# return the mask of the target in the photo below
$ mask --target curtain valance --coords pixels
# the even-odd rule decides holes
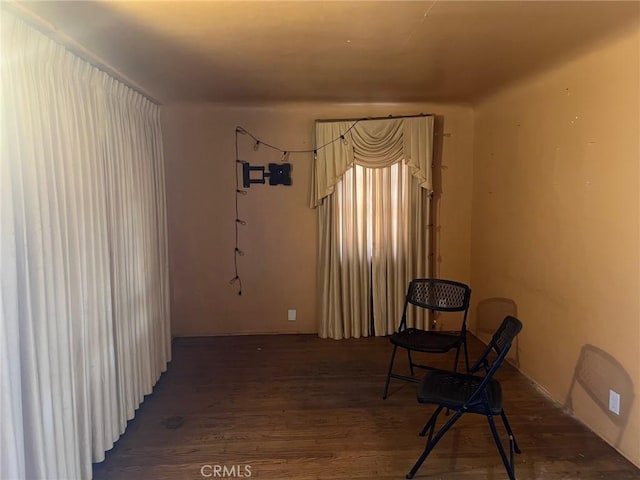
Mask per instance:
[[[361,120],[352,128],[353,122],[346,121],[324,122],[316,122],[316,146],[328,145],[317,150],[312,173],[312,207],[316,207],[322,199],[334,191],[334,186],[354,163],[371,168],[383,168],[402,160],[408,165],[412,175],[419,179],[419,186],[431,192],[432,186],[432,176],[431,172],[434,120],[433,116],[411,117],[368,120]],[[344,140],[331,142],[344,134]]]

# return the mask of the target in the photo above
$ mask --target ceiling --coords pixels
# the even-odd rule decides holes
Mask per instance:
[[[462,2],[442,1],[337,2],[333,1],[186,2],[182,1],[20,2],[18,6],[45,21],[163,103],[182,101],[244,103],[287,101],[366,102],[402,102],[425,101],[473,103],[500,88],[534,72],[561,62],[628,28],[638,28],[640,2],[496,2],[486,1]]]

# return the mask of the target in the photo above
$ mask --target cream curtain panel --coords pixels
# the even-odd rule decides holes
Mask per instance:
[[[318,265],[318,299],[319,335],[323,338],[344,338],[390,334],[397,328],[408,283],[412,278],[423,277],[428,273],[429,227],[429,200],[432,186],[431,175],[433,132],[433,116],[361,121],[352,128],[352,122],[316,122],[316,143],[318,147],[328,143],[327,147],[318,149],[314,170],[312,203],[318,206],[319,236]],[[414,311],[409,320],[410,325],[426,328],[426,316]],[[348,131],[343,141],[330,142]],[[370,320],[373,316],[373,332]]]
[[[158,107],[127,87],[78,58],[5,11],[1,19],[1,94],[2,124],[0,170],[0,388],[2,432],[0,454],[0,478],[92,478],[92,462],[103,460],[105,451],[111,448],[170,360],[170,338],[163,160]]]

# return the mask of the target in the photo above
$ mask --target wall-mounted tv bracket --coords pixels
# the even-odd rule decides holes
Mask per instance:
[[[247,162],[243,162],[243,188],[249,188],[251,184],[265,184],[266,180],[265,177],[269,177],[269,185],[284,185],[288,186],[292,185],[291,175],[291,163],[285,163],[281,164],[269,163],[267,172],[264,166],[252,166]]]

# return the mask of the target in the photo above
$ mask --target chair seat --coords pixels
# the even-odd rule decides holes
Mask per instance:
[[[458,346],[461,340],[459,332],[448,333],[427,331],[413,328],[408,328],[402,331],[392,334],[390,338],[391,343],[398,346],[412,350],[430,353],[445,353]]]
[[[418,389],[417,398],[420,403],[437,404],[456,410],[466,404],[482,382],[484,377],[467,374],[436,370],[426,374],[420,383]],[[497,380],[491,379],[486,388],[488,403],[491,414],[500,414],[503,407],[503,400],[501,386]],[[486,405],[480,395],[472,404],[468,405],[468,412],[486,414]]]

